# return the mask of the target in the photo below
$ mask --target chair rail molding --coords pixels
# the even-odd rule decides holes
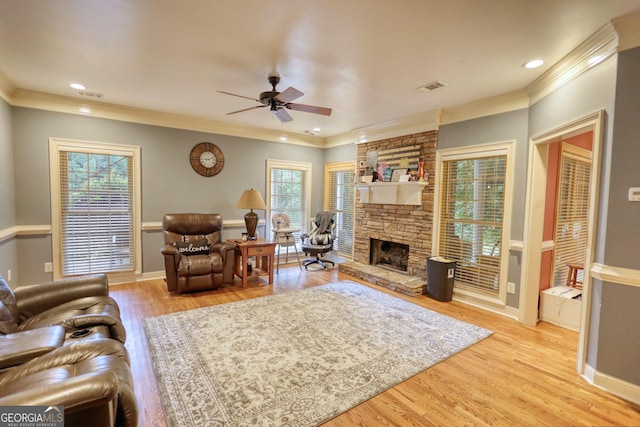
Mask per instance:
[[[0,243],[2,243],[13,238],[17,236],[32,235],[51,235],[51,225],[16,225],[11,227],[0,229]]]
[[[640,287],[640,270],[606,265],[597,263],[594,263],[590,270],[592,277],[601,281],[630,286]]]

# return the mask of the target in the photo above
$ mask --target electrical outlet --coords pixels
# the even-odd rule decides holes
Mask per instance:
[[[44,268],[44,272],[48,272],[47,273],[54,271],[53,270],[52,262],[46,262]]]
[[[507,287],[507,292],[510,294],[515,294],[515,283],[511,282],[508,282]]]
[[[10,282],[11,282],[12,278],[12,273],[11,269],[8,269],[7,274],[7,281]]]

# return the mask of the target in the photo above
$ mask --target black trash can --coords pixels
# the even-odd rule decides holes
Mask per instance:
[[[431,257],[427,259],[427,295],[436,300],[444,302],[449,302],[452,300],[453,292],[454,280],[456,265],[456,261],[449,260],[439,257]]]

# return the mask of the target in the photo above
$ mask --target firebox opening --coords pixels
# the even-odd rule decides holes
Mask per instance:
[[[370,264],[376,266],[388,268],[406,273],[408,269],[409,251],[409,245],[399,243],[390,241],[375,239],[370,239]]]

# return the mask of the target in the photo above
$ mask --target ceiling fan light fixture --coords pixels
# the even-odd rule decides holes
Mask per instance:
[[[329,116],[332,110],[328,108],[302,104],[294,103],[292,101],[304,95],[304,93],[290,86],[282,92],[276,91],[276,86],[280,80],[279,76],[272,74],[268,76],[268,81],[272,86],[272,90],[263,92],[259,95],[259,99],[255,99],[245,96],[218,90],[219,93],[252,100],[257,101],[260,105],[226,113],[227,115],[239,113],[263,107],[270,107],[270,111],[283,123],[294,120],[286,110],[299,111]]]

